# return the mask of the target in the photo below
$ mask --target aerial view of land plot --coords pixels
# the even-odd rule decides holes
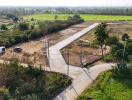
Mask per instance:
[[[103,64],[103,61],[101,59],[101,51],[99,47],[99,46],[96,45],[95,42],[96,37],[94,33],[95,31],[95,29],[89,32],[85,35],[80,38],[76,41],[75,41],[71,44],[65,48],[64,48],[61,50],[64,57],[67,63],[69,63],[71,65],[78,66],[82,66],[80,65],[84,66],[89,67],[88,65],[92,64],[96,64],[96,63],[98,64],[102,62]],[[116,36],[121,42],[122,40],[122,35],[126,32],[130,37],[131,39],[132,37],[132,32],[131,34],[132,28],[131,24],[132,22],[125,22],[127,23],[108,24],[109,35],[112,36]],[[104,54],[106,55],[110,52],[110,48],[108,47],[107,46],[105,50],[104,48]]]
[[[132,100],[132,1],[128,0],[98,0],[77,0],[76,2],[73,0],[49,0],[45,1],[41,0],[19,0],[21,1],[13,0],[1,0],[0,3],[0,100]]]

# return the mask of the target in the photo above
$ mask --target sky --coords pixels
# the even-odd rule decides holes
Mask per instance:
[[[74,6],[72,7],[80,6],[84,6],[90,7],[92,6],[103,7],[106,6],[104,7],[108,6],[106,7],[120,6],[118,7],[124,6],[129,7],[127,6],[132,6],[132,0],[0,0],[0,6]]]

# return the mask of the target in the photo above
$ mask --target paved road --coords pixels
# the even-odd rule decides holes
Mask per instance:
[[[91,67],[88,71],[87,69],[74,66],[69,65],[69,76],[73,78],[72,84],[61,93],[55,98],[53,99],[56,100],[74,100],[89,86],[93,81],[94,80],[95,80],[99,73],[103,72],[103,71],[111,69],[111,66],[113,66],[113,64],[100,64],[102,65],[98,65]],[[82,30],[83,31],[78,32],[70,37],[60,42],[55,45],[50,47],[49,50],[49,54],[47,49],[47,53],[49,61],[49,62],[51,69],[51,71],[55,72],[64,73],[62,74],[67,74],[68,65],[66,63],[60,51],[63,48],[70,44],[74,41],[76,40],[99,25],[99,23],[96,23],[92,25]]]
[[[97,77],[101,72],[108,70],[112,68],[113,67],[110,67],[115,65],[111,63],[109,64],[104,64],[98,65],[91,67],[88,71],[87,69],[83,69],[83,72],[81,73],[80,74],[77,78],[73,79],[72,84],[61,93],[53,100],[76,100],[79,95],[86,89],[89,88],[87,87],[91,85],[91,84]]]
[[[67,68],[68,66],[65,61],[62,55],[61,54],[60,50],[68,45],[82,36],[93,29],[94,28],[98,26],[99,24],[100,23],[96,23],[92,25],[82,30],[83,31],[78,32],[70,37],[58,43],[53,46],[52,45],[49,49],[49,54],[47,49],[47,55],[49,55],[48,57],[50,65],[52,71],[59,72],[65,74],[67,74]],[[82,74],[82,68],[71,66],[70,67],[70,71],[69,76],[73,78],[77,77],[81,72]]]

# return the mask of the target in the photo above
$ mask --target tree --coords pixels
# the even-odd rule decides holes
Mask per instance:
[[[24,31],[29,29],[29,27],[27,23],[20,23],[19,25],[19,29],[20,31]]]
[[[106,44],[110,46],[111,48],[112,45],[116,45],[119,41],[117,37],[115,36],[110,36],[110,37],[106,39]]]
[[[54,19],[57,20],[58,19],[58,15],[55,15]]]
[[[126,48],[128,53],[128,54],[132,55],[132,40],[130,41],[128,41],[127,44]]]
[[[31,21],[34,21],[34,18],[31,18]]]
[[[120,50],[116,50],[113,55],[114,59],[117,61],[117,65],[112,67],[114,68],[114,71],[113,73],[116,75],[114,76],[124,75],[122,76],[127,75],[128,75],[130,71],[129,70],[127,66],[127,63],[125,63],[129,60],[128,57],[128,53],[126,52],[125,51],[123,55],[122,52],[125,50],[121,49],[118,49]]]
[[[31,29],[34,29],[34,25],[31,25]]]
[[[127,34],[123,34],[122,37],[122,41],[125,41],[129,39],[129,35]]]
[[[116,50],[113,55],[114,57],[118,62],[118,63],[122,63],[122,60],[127,61],[128,61],[128,53],[126,51],[124,55],[122,54],[123,50],[124,49],[118,49],[120,50]]]
[[[16,22],[20,19],[19,18],[12,14],[7,14],[7,17],[11,19],[15,22]]]
[[[108,36],[107,29],[106,30],[107,25],[105,23],[101,23],[97,28],[95,32],[96,38],[97,41],[100,46],[102,54],[102,58],[104,55],[103,50],[103,46],[105,43],[105,41]]]
[[[80,15],[75,15],[74,14],[73,19],[81,19]]]
[[[4,24],[2,24],[0,29],[3,30],[8,30],[7,26]]]
[[[19,20],[19,18],[15,17],[11,19],[15,22],[18,22]]]

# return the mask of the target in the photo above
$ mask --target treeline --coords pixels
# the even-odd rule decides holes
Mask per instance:
[[[75,15],[72,17],[69,16],[67,20],[65,21],[66,20],[62,21],[63,20],[59,21],[61,20],[51,21],[47,21],[41,22],[39,23],[41,31],[46,34],[49,34],[53,32],[57,32],[58,31],[66,28],[72,25],[77,24],[85,21],[82,19],[81,18],[79,15]]]
[[[29,40],[33,40],[39,38],[48,34],[52,34],[51,33],[59,31],[68,27],[72,25],[80,23],[84,21],[84,19],[83,21],[79,15],[74,15],[73,17],[69,17],[67,20],[63,21],[56,20],[54,21],[48,21],[40,22],[38,23],[39,27],[40,28],[34,28],[32,25],[32,28],[29,24],[25,23],[20,23],[18,26],[18,28],[12,31],[6,31],[2,33],[0,33],[0,46],[4,46],[9,47],[16,44],[29,41]]]
[[[52,13],[61,14],[92,14],[107,15],[132,15],[132,8],[130,7],[67,7],[69,8],[65,7],[0,7],[0,17],[2,16],[6,16],[8,14],[12,14],[18,17],[26,15],[39,14],[51,14],[49,13],[54,14]]]

